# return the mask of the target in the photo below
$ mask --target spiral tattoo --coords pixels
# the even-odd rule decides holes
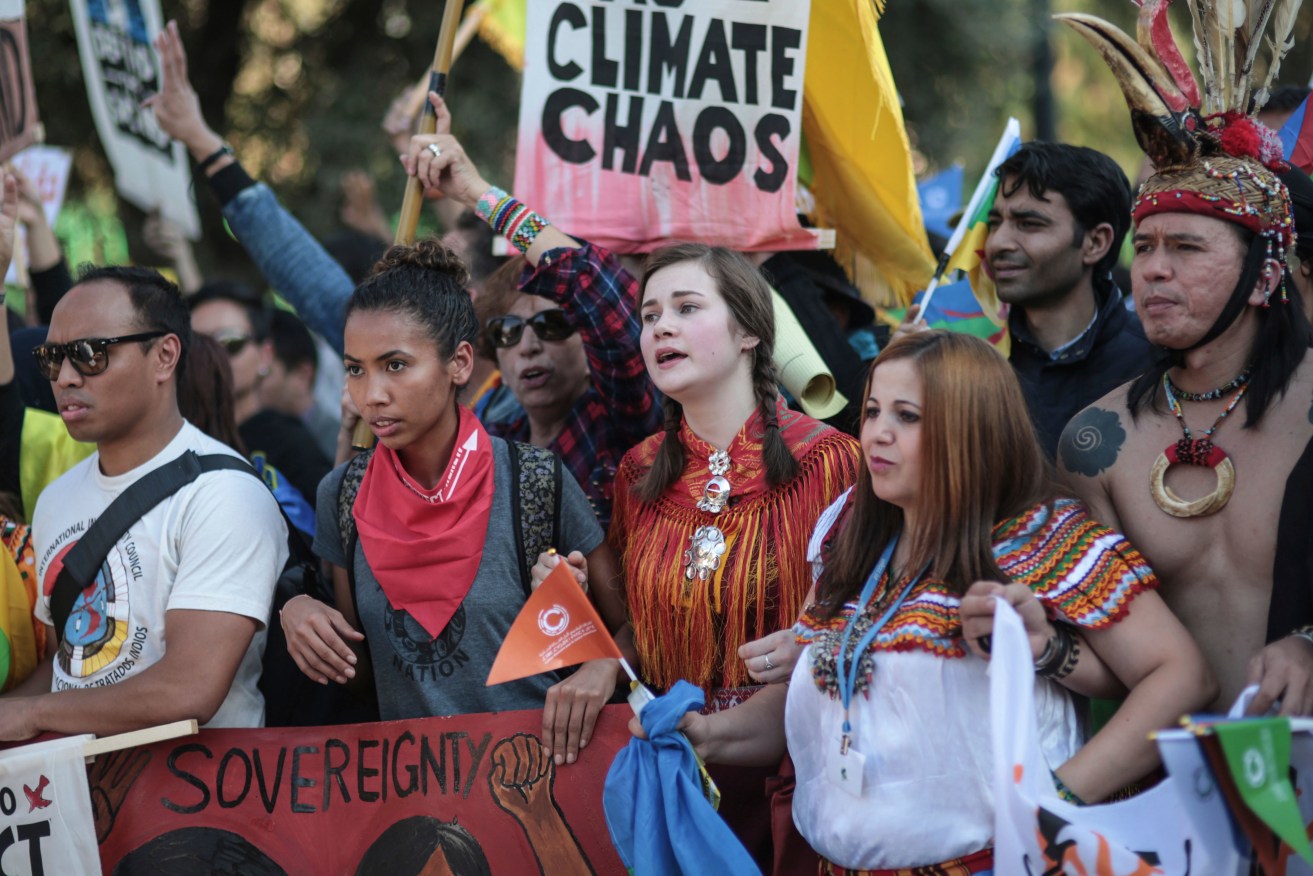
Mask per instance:
[[[1060,438],[1058,450],[1063,466],[1070,471],[1089,477],[1096,476],[1111,466],[1115,461],[1127,435],[1116,412],[1094,407],[1090,407],[1080,413],[1069,422]]]

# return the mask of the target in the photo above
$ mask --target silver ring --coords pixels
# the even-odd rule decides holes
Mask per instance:
[[[429,143],[426,148],[430,152],[431,152],[434,157],[440,157],[442,153],[440,149],[436,143]]]
[[[769,654],[765,655],[765,670],[769,671],[776,668],[770,658]]]

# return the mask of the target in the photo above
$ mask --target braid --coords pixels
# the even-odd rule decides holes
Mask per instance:
[[[753,377],[754,392],[759,403],[764,425],[763,454],[768,482],[773,486],[778,486],[789,482],[799,473],[799,465],[781,435],[777,411],[778,386],[773,362],[768,354],[764,353],[758,348],[754,354]]]
[[[654,502],[673,484],[679,479],[684,467],[684,457],[683,448],[678,433],[682,423],[682,406],[675,400],[667,396],[663,400],[664,424],[664,436],[653,463],[647,474],[637,489],[638,498],[644,502]]]

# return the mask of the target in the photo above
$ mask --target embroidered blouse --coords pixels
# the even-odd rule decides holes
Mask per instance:
[[[920,581],[860,660],[851,712],[854,745],[865,757],[864,789],[858,798],[835,786],[826,775],[828,759],[837,745],[844,715],[834,670],[843,626],[856,610],[851,603],[833,620],[822,620],[810,608],[799,623],[800,639],[808,644],[795,667],[786,708],[787,741],[798,773],[793,812],[800,831],[817,852],[845,867],[863,869],[927,866],[989,847],[993,831],[992,769],[987,664],[968,651],[962,640],[958,598],[940,581]],[[1059,498],[1052,506],[1038,506],[996,527],[995,559],[1010,580],[1027,584],[1054,618],[1090,629],[1103,629],[1127,615],[1133,596],[1158,584],[1142,556],[1119,534],[1091,520],[1077,501]],[[1066,689],[1048,679],[1036,678],[1035,700],[1041,747],[1051,767],[1061,766],[1083,742],[1078,716]],[[848,494],[821,515],[807,553],[818,576],[829,534],[838,533]],[[902,587],[884,580],[857,626],[868,628]]]

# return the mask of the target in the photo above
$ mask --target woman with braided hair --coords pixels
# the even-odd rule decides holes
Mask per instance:
[[[727,249],[683,243],[650,255],[640,292],[641,347],[649,376],[665,397],[665,429],[631,449],[619,466],[609,539],[621,561],[625,597],[643,680],[660,690],[683,678],[704,688],[709,712],[736,706],[760,689],[752,676],[777,668],[785,656],[778,652],[741,660],[739,647],[793,625],[813,580],[806,559],[806,541],[821,511],[855,481],[859,449],[854,439],[786,407],[779,395],[773,359],[775,326],[771,290],[759,271],[744,257]],[[769,773],[758,769],[735,774],[712,768],[723,795],[721,813],[760,861],[770,862],[764,783]]]

